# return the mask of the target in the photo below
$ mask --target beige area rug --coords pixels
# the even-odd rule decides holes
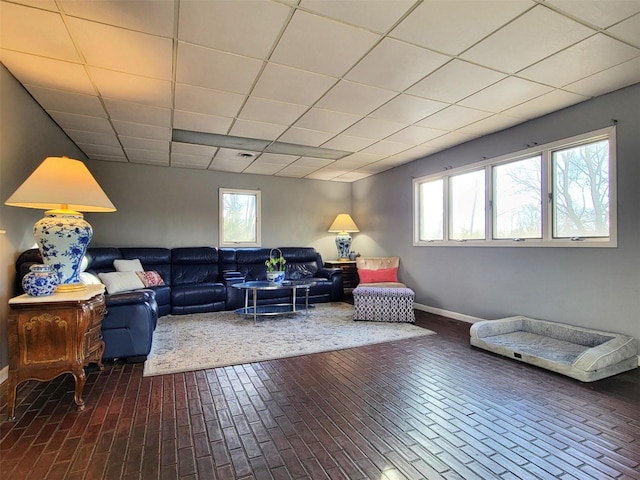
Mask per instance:
[[[353,321],[353,305],[342,303],[324,303],[311,308],[307,319],[304,314],[259,318],[255,323],[252,317],[245,317],[232,312],[221,312],[160,317],[154,335],[152,348],[144,367],[144,376],[150,376],[221,367],[355,347],[433,334],[434,332],[411,324]]]

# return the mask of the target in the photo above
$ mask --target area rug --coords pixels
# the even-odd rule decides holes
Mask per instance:
[[[253,317],[245,317],[232,312],[221,312],[160,317],[154,335],[152,348],[144,367],[144,376],[151,376],[235,365],[355,347],[433,334],[435,332],[406,323],[358,322],[353,321],[353,305],[342,303],[316,304],[310,311],[307,319],[304,313],[275,317],[263,317],[254,322]]]

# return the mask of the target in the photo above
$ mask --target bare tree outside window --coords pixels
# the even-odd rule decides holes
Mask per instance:
[[[604,140],[553,152],[553,164],[554,186],[553,198],[554,204],[554,237],[609,237],[609,140]]]

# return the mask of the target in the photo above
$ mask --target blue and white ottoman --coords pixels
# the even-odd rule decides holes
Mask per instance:
[[[407,322],[411,323],[415,322],[414,303],[415,293],[409,288],[391,288],[359,286],[353,290],[354,304],[354,321],[362,320],[390,322]]]

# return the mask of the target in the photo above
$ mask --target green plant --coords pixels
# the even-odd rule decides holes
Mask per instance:
[[[279,249],[272,249],[270,253],[270,257],[265,262],[266,267],[268,272],[280,271],[284,270],[284,265],[286,264],[286,260]],[[276,251],[278,255],[274,255],[274,251]]]

